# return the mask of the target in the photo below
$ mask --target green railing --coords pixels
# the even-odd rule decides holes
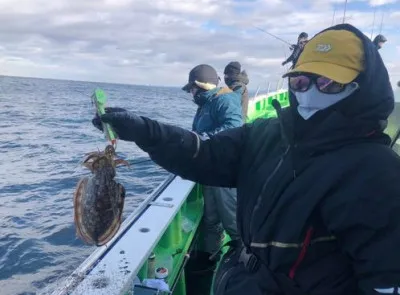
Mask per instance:
[[[260,95],[253,99],[249,101],[248,112],[247,117],[248,115],[248,122],[251,122],[259,118],[267,118],[276,116],[276,112],[272,104],[272,100],[274,99],[278,100],[283,108],[289,105],[288,90],[279,90],[269,94],[264,95]]]
[[[185,295],[186,291],[184,267],[188,258],[187,254],[192,243],[198,226],[202,217],[203,204],[202,189],[200,185],[196,184],[188,197],[164,233],[156,247],[153,250],[155,257],[154,263],[149,259],[145,262],[138,274],[141,281],[147,278],[154,278],[154,270],[161,266],[166,267],[169,271],[166,281],[170,287],[172,294],[181,295]],[[158,216],[154,218],[162,218],[162,216]]]

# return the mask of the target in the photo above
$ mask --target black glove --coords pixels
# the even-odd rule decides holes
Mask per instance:
[[[103,131],[103,127],[101,121],[101,120],[98,114],[96,113],[95,117],[92,119],[92,123],[94,126],[95,127],[101,131]],[[105,113],[120,112],[126,112],[126,109],[117,107],[106,107],[105,109]]]
[[[149,118],[136,115],[134,112],[124,111],[110,111],[100,116],[101,122],[108,123],[120,140],[135,142],[136,145],[143,150],[149,153],[164,153],[165,149],[169,150],[181,149],[184,153],[188,153],[192,157],[196,152],[198,140],[195,134],[182,128],[160,123]]]
[[[148,132],[147,127],[143,118],[131,112],[124,110],[122,112],[120,108],[114,109],[115,110],[110,110],[103,115],[99,118],[103,123],[108,123],[116,134],[119,139],[126,141],[132,141],[143,144],[147,144],[150,140]]]

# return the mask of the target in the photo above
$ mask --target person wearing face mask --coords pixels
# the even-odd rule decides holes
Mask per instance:
[[[232,243],[220,263],[214,282],[213,295],[251,295],[398,294],[400,289],[400,197],[400,158],[390,147],[392,139],[384,132],[389,116],[394,108],[394,96],[386,67],[374,45],[360,30],[349,24],[340,24],[326,29],[315,35],[304,48],[294,69],[286,74],[289,78],[290,106],[282,109],[278,101],[273,99],[278,118],[259,119],[249,124],[223,131],[205,140],[195,133],[138,115],[134,112],[115,112],[103,115],[101,120],[112,125],[121,139],[134,142],[162,167],[184,178],[206,185],[237,188],[237,225],[241,242]]]
[[[209,295],[213,276],[217,263],[216,259],[210,260],[211,255],[217,251],[221,245],[223,236],[223,229],[227,232],[231,239],[236,240],[238,236],[236,222],[236,188],[208,186],[203,186],[204,208],[204,212],[200,232],[203,237],[203,240],[198,249],[191,254],[192,259],[188,263],[186,269],[187,295]],[[191,129],[203,138],[207,138],[227,129],[242,126],[242,118],[240,102],[240,96],[238,92],[233,92],[230,88],[217,87],[219,80],[218,74],[214,68],[206,64],[200,64],[192,69],[189,74],[188,83],[181,89],[193,95],[194,101],[198,107]]]
[[[291,45],[290,49],[294,51],[292,53],[283,63],[282,61],[282,66],[290,62],[292,62],[292,64],[291,68],[293,68],[297,61],[301,53],[308,41],[308,34],[304,32],[303,32],[299,34],[297,44],[295,44]]]
[[[240,92],[241,98],[242,114],[244,122],[248,121],[247,120],[248,102],[249,100],[247,86],[246,86],[249,82],[248,76],[245,70],[241,71],[241,64],[236,61],[232,61],[225,67],[224,72],[224,80],[226,85],[231,89],[236,92]]]

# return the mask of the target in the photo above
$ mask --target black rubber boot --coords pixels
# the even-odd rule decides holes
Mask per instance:
[[[189,260],[185,267],[186,289],[186,295],[210,295],[211,291],[212,282],[217,262],[209,260],[211,254],[206,252],[198,251],[193,251]]]

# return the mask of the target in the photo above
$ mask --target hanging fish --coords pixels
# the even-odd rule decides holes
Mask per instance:
[[[74,195],[74,219],[77,236],[88,244],[93,244],[97,246],[103,245],[112,239],[119,230],[122,220],[122,214],[124,206],[125,194],[125,188],[114,180],[116,173],[116,166],[123,165],[129,166],[128,162],[124,160],[116,158],[115,149],[112,145],[107,145],[104,152],[95,152],[88,154],[88,157],[84,160],[83,165],[91,171],[93,175],[83,177],[78,183]]]

